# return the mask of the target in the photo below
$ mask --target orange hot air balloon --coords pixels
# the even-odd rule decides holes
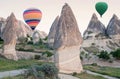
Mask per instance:
[[[23,14],[24,21],[30,26],[32,30],[34,30],[41,20],[42,16],[42,12],[38,9],[34,8],[30,8],[30,9],[25,10]]]

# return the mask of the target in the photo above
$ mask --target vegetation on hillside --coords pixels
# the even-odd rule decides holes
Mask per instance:
[[[101,51],[99,55],[98,56],[98,57],[103,59],[106,60],[110,59],[110,56],[108,52],[106,51]]]
[[[93,46],[88,47],[84,47],[83,49],[88,52],[90,53],[94,53],[95,54],[99,52],[99,49],[93,45]]]
[[[112,56],[117,59],[120,59],[120,49],[118,49],[116,50],[111,52]]]

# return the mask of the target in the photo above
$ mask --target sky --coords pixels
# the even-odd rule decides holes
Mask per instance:
[[[91,18],[93,13],[97,13],[95,14],[97,15],[99,20],[106,26],[107,26],[110,19],[112,18],[113,14],[116,14],[119,18],[120,16],[120,0],[1,0],[0,3],[0,17],[2,17],[7,18],[11,13],[12,12],[14,13],[17,19],[24,21],[23,16],[23,14],[24,10],[25,10],[32,7],[40,9],[42,12],[43,13],[41,21],[37,27],[35,28],[42,31],[46,31],[44,32],[49,33],[49,30],[54,20],[59,14],[60,17],[61,10],[64,4],[64,3],[68,3],[68,4],[71,8],[76,18],[79,28],[80,31],[83,35],[83,33],[87,27]],[[102,18],[99,15],[96,11],[95,8],[95,4],[98,2],[102,2],[100,1],[105,2],[108,4],[108,9],[105,14],[104,14]]]

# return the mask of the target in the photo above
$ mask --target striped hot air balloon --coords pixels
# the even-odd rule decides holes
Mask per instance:
[[[42,17],[42,12],[38,9],[34,8],[30,8],[30,9],[25,10],[23,14],[24,21],[30,26],[33,31],[35,28],[39,23]]]

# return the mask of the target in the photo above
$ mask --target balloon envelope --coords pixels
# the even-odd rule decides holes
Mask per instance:
[[[97,11],[100,15],[102,17],[103,14],[107,11],[108,7],[107,3],[103,2],[99,2],[97,3],[96,3],[95,7]]]
[[[38,9],[34,8],[30,8],[30,9],[25,10],[23,14],[23,17],[26,23],[30,26],[33,31],[35,28],[39,23],[42,17],[42,12]]]

